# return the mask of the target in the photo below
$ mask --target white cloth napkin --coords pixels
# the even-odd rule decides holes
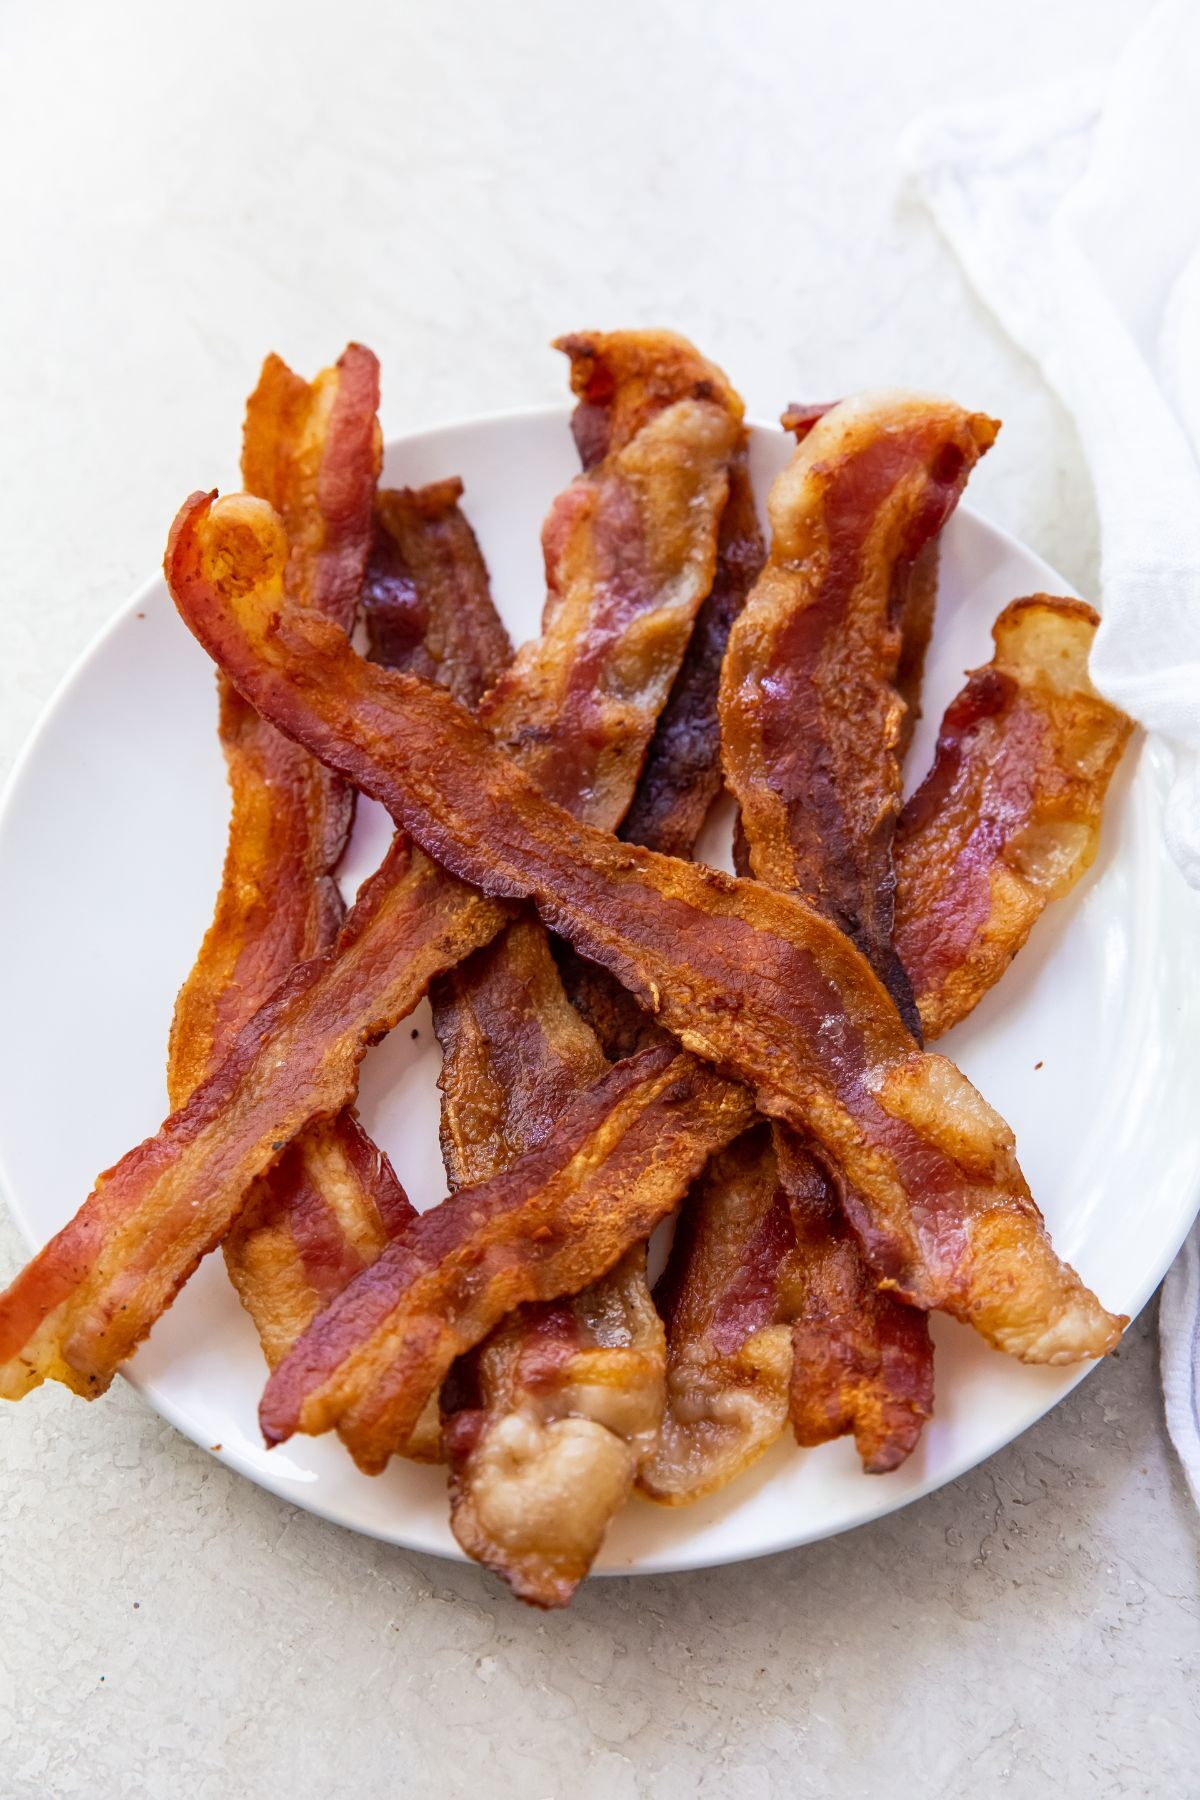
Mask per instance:
[[[1033,356],[1076,420],[1096,492],[1101,528],[1102,622],[1091,663],[1095,684],[1168,747],[1170,773],[1162,820],[1169,848],[1188,882],[1200,888],[1200,7],[1192,0],[1163,0],[1110,69],[1084,71],[1051,85],[984,103],[964,103],[916,121],[902,141],[903,159],[971,280],[1013,338]],[[1164,1283],[1160,1331],[1168,1426],[1200,1507],[1200,1230],[1198,1225]]]

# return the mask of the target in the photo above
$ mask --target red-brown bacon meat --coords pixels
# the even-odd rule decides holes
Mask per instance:
[[[619,1064],[573,1100],[546,1141],[493,1180],[461,1192],[418,1219],[324,1312],[272,1377],[259,1412],[267,1442],[279,1442],[297,1429],[319,1431],[337,1425],[362,1468],[377,1472],[406,1440],[451,1365],[518,1305],[578,1290],[600,1279],[674,1207],[709,1155],[744,1128],[752,1111],[749,1096],[670,1044],[664,1044]]]
[[[903,810],[895,847],[897,878],[896,943],[911,977],[926,1035],[937,1037],[969,1013],[1021,948],[1045,905],[1067,893],[1095,858],[1105,793],[1132,727],[1128,719],[1098,696],[1088,676],[1088,658],[1098,616],[1086,604],[1040,595],[1015,602],[1003,611],[994,628],[995,654],[990,664],[974,672],[944,717],[933,768]]]
[[[890,990],[909,1026],[917,1028],[910,989],[892,949],[892,840],[900,803],[899,745],[904,706],[896,686],[905,611],[917,558],[945,524],[977,459],[993,442],[997,424],[946,401],[885,391],[841,403],[807,431],[767,501],[773,541],[766,566],[730,638],[722,675],[721,722],[726,775],[739,803],[752,872],[759,880],[801,893],[851,936]]]
[[[892,844],[900,794],[900,754],[909,708],[915,709],[936,590],[936,538],[979,455],[992,444],[996,424],[944,400],[883,392],[785,417],[800,441],[790,465],[774,484],[767,504],[774,538],[768,563],[732,633],[722,675],[721,716],[726,776],[740,803],[739,861],[774,887],[802,894],[859,942],[912,1026],[917,1023],[911,990],[891,948]],[[677,1505],[723,1484],[768,1446],[791,1410],[798,1440],[808,1446],[852,1430],[869,1471],[891,1469],[911,1451],[932,1402],[932,1350],[924,1318],[878,1286],[845,1224],[834,1186],[800,1137],[780,1126],[768,1146],[759,1135],[728,1153],[721,1170],[701,1183],[664,1286],[669,1352],[669,1404],[661,1440],[641,1479],[652,1496]],[[740,1305],[752,1269],[755,1307]],[[737,1341],[738,1318],[753,1341]]]
[[[292,968],[330,948],[344,915],[333,872],[344,848],[352,813],[352,789],[254,712],[222,675],[219,681],[219,735],[226,759],[232,802],[226,857],[214,918],[176,1005],[168,1058],[168,1094],[176,1110],[220,1064],[232,1041]],[[372,537],[372,509],[381,458],[377,362],[371,351],[355,344],[309,385],[276,356],[267,357],[245,415],[242,468],[245,489],[272,503],[282,518],[291,548],[284,582],[291,601],[316,609],[348,631],[356,614]],[[254,1188],[247,1210],[259,1229],[225,1246],[230,1275],[252,1317],[272,1367],[336,1289],[365,1265],[412,1210],[390,1166],[349,1110],[291,1144],[280,1166]]]
[[[349,830],[352,795],[344,782],[260,717],[221,675],[219,733],[227,764],[232,803],[227,853],[214,919],[176,1004],[170,1044],[168,1079],[172,1106],[179,1106],[220,1061],[230,1040],[296,964],[328,948],[342,920],[342,906],[332,874]],[[285,577],[290,600],[326,614],[347,631],[355,617],[371,538],[371,508],[382,454],[377,421],[379,366],[371,352],[354,344],[310,385],[271,355],[247,404],[243,449],[245,490],[273,504],[293,546]]]

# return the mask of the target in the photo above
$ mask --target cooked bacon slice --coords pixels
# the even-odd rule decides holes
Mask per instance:
[[[722,520],[716,579],[694,627],[688,651],[661,716],[630,809],[617,834],[623,839],[666,854],[690,858],[709,811],[721,788],[720,733],[717,705],[721,665],[730,628],[762,568],[764,549],[744,450],[731,466],[729,500]],[[591,1026],[609,1057],[617,1060],[662,1037],[659,1029],[608,971],[575,955],[566,945],[556,949],[569,997]]]
[[[718,526],[728,496],[730,462],[742,444],[742,403],[719,372],[682,339],[658,332],[576,336],[562,341],[572,360],[572,383],[593,419],[602,419],[604,452],[555,501],[543,533],[548,593],[541,638],[524,647],[488,697],[482,715],[497,743],[519,753],[526,772],[549,798],[579,812],[591,820],[619,819],[626,809],[645,756],[647,706],[653,721],[676,669],[698,608],[714,584]]]
[[[377,495],[374,536],[363,589],[363,610],[371,659],[386,667],[406,669],[436,682],[473,711],[513,658],[511,643],[492,601],[487,570],[476,537],[460,505],[463,483],[455,477],[419,488],[385,489]]]
[[[176,1110],[220,1064],[232,1040],[294,967],[329,949],[345,914],[333,874],[350,829],[353,793],[344,782],[266,722],[220,677],[219,732],[232,793],[227,853],[214,919],[176,1004],[168,1060],[168,1093]],[[291,548],[285,579],[289,598],[323,613],[348,630],[356,613],[372,536],[372,508],[382,452],[377,420],[379,369],[372,352],[352,344],[335,365],[308,383],[270,355],[247,405],[242,459],[245,488],[273,504],[283,520]],[[226,1244],[227,1267],[273,1366],[336,1288],[368,1261],[412,1210],[386,1157],[372,1145],[353,1114],[348,1111],[290,1147],[281,1166],[255,1188],[247,1208],[254,1230]]]
[[[664,1322],[668,1348],[666,1405],[659,1438],[639,1469],[638,1485],[650,1498],[667,1505],[688,1504],[725,1486],[777,1440],[787,1424],[792,1357],[791,1328],[786,1322],[788,1261],[796,1242],[786,1195],[779,1181],[772,1129],[762,1122],[712,1161],[682,1209],[669,1263],[653,1295]]]
[[[730,631],[762,569],[764,550],[745,453],[742,449],[731,465],[728,503],[722,518],[716,577],[695,624],[686,655],[656,729],[634,799],[618,833],[623,839],[669,855],[689,858],[722,785],[718,707],[720,672]]]
[[[926,1315],[881,1286],[847,1222],[838,1190],[806,1140],[782,1128],[775,1134],[780,1181],[794,1233],[794,1243],[783,1270],[783,1315],[791,1324],[792,1357],[788,1412],[798,1445],[809,1448],[852,1433],[866,1473],[881,1474],[895,1469],[913,1452],[933,1405],[933,1350]]]
[[[1037,595],[1009,605],[994,625],[994,660],[973,674],[944,717],[932,770],[904,808],[896,841],[897,895],[896,944],[910,974],[927,1035],[938,1036],[967,1015],[1004,971],[1048,903],[1066,894],[1095,859],[1105,792],[1132,728],[1130,720],[1100,698],[1088,677],[1088,658],[1098,616],[1084,603]]]
[[[761,1110],[810,1133],[862,1199],[854,1224],[877,1268],[917,1305],[942,1307],[976,1326],[993,1344],[1031,1360],[1061,1362],[1104,1353],[1122,1329],[1055,1254],[1014,1157],[1011,1133],[950,1062],[918,1052],[873,972],[842,932],[802,903],[754,884],[625,845],[554,807],[455,702],[418,678],[377,669],[360,658],[326,620],[285,610],[281,576],[287,541],[270,509],[244,495],[218,503],[200,494],[185,504],[173,530],[167,565],[172,591],[185,621],[256,706],[380,801],[445,866],[494,897],[533,899],[544,922],[615,973],[686,1047],[751,1085]]]
[[[349,1109],[333,1120],[320,1122],[291,1144],[269,1176],[257,1184],[222,1244],[228,1272],[256,1328],[269,1365],[272,1369],[316,1316],[354,1275],[370,1264],[414,1212],[387,1159],[371,1142]],[[486,567],[474,534],[459,505],[463,486],[456,478],[421,489],[384,490],[376,496],[374,531],[363,591],[371,656],[386,666],[407,667],[436,681],[473,708],[512,656],[507,635],[492,604]],[[437,1419],[420,1448],[427,1457],[436,1451]]]
[[[891,946],[893,891],[891,844],[900,803],[899,746],[903,705],[896,688],[904,613],[916,559],[945,524],[976,461],[995,439],[996,422],[945,401],[884,391],[841,403],[808,429],[768,500],[773,542],[767,564],[731,636],[722,676],[721,725],[727,776],[739,803],[753,874],[762,881],[801,893],[851,936],[884,981],[909,1025],[917,1029],[910,989]]]
[[[169,1054],[168,1083],[172,1106],[178,1106],[219,1063],[229,1042],[295,965],[328,948],[344,912],[332,874],[349,831],[352,795],[344,782],[257,715],[224,677],[220,677],[219,737],[226,756],[232,804],[226,860],[214,919],[176,1004]],[[279,511],[293,548],[285,579],[290,600],[326,614],[347,630],[354,619],[371,537],[371,506],[382,455],[377,414],[380,371],[370,350],[351,344],[335,365],[307,384],[276,356],[269,356],[247,405],[243,450],[244,486]]]
[[[319,1432],[337,1425],[362,1468],[377,1472],[408,1438],[424,1407],[454,1363],[518,1305],[578,1290],[598,1280],[673,1208],[708,1156],[745,1128],[752,1110],[748,1095],[673,1046],[664,1044],[618,1065],[572,1102],[544,1144],[484,1185],[463,1190],[413,1222],[324,1312],[270,1379],[259,1414],[268,1443],[280,1442],[297,1429]]]
[[[461,1399],[446,1411],[453,1527],[463,1548],[504,1576],[525,1599],[562,1606],[595,1557],[610,1517],[629,1491],[639,1454],[652,1439],[662,1405],[663,1332],[645,1283],[644,1254],[634,1253],[597,1288],[513,1316],[449,1385]],[[721,516],[711,475],[701,502],[689,501],[693,532],[721,525],[717,572],[706,600],[707,554],[681,570],[677,558],[645,556],[615,536],[606,566],[562,555],[560,513],[575,514],[579,499],[568,489],[545,533],[550,596],[542,641],[523,653],[520,669],[485,704],[484,713],[500,736],[536,730],[541,769],[552,757],[556,792],[573,813],[611,830],[619,823],[663,705],[676,706],[681,728],[700,732],[693,624],[702,601],[706,646],[729,629],[748,534],[756,530],[740,432],[726,454],[724,486],[738,494]],[[607,1066],[600,1047],[566,997],[542,927],[530,917],[434,986],[434,1022],[443,1050],[443,1150],[452,1188],[490,1178],[547,1137],[572,1094],[591,1085]],[[589,490],[629,484],[622,457],[632,416],[642,443],[650,424],[712,386],[708,364],[657,334],[623,334],[574,349],[575,384],[587,396],[578,408]],[[675,489],[674,457],[659,468],[639,498],[638,514],[663,518],[662,482]],[[521,692],[562,699],[546,717],[526,716]],[[651,400],[640,394],[642,369],[657,376]],[[603,509],[618,528],[623,511],[608,498]],[[714,739],[716,653],[709,706]],[[676,808],[685,801],[683,780],[676,778]],[[596,783],[592,772],[607,759],[606,778]],[[611,704],[615,682],[623,693],[619,709]],[[582,660],[587,681],[573,678]],[[672,800],[664,783],[660,807]]]
[[[945,401],[882,393],[832,408],[793,409],[785,418],[801,444],[768,500],[774,536],[768,564],[732,634],[721,685],[723,746],[727,777],[741,804],[739,861],[773,886],[805,894],[859,940],[910,1022],[916,1022],[911,993],[891,949],[891,849],[900,791],[900,755],[909,707],[915,709],[936,594],[936,536],[996,426]],[[642,1479],[653,1496],[678,1504],[724,1484],[765,1449],[791,1409],[798,1440],[808,1446],[852,1430],[869,1471],[892,1469],[912,1450],[932,1403],[932,1349],[924,1317],[878,1286],[849,1230],[831,1180],[796,1134],[779,1125],[772,1141],[731,1152],[729,1192],[712,1177],[702,1184],[669,1271],[670,1423]],[[759,1309],[746,1326],[772,1353],[747,1394],[745,1356],[722,1300],[743,1292],[747,1256],[755,1270]]]

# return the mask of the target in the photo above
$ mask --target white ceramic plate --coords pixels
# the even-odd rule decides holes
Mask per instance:
[[[0,1180],[23,1235],[37,1247],[70,1216],[102,1169],[155,1127],[164,1110],[164,1052],[172,1004],[209,920],[226,832],[227,798],[217,744],[212,670],[155,579],[117,618],[63,684],[14,771],[0,814]],[[1016,1129],[1021,1160],[1060,1249],[1112,1309],[1138,1312],[1186,1234],[1200,1186],[1194,1055],[1200,1036],[1200,906],[1167,859],[1156,826],[1156,774],[1147,748],[1134,746],[1114,786],[1098,865],[1072,897],[1047,916],[1002,984],[943,1045]],[[803,1454],[782,1443],[741,1483],[694,1508],[670,1511],[636,1500],[615,1523],[600,1566],[609,1571],[661,1571],[730,1561],[816,1540],[893,1510],[954,1478],[1027,1427],[1078,1380],[1080,1371],[1028,1370],[989,1350],[968,1330],[937,1319],[937,1411],[916,1454],[896,1475],[865,1477],[848,1441]],[[270,1453],[261,1445],[254,1416],[264,1372],[253,1331],[212,1256],[129,1366],[127,1375],[163,1417],[253,1480],[323,1517],[411,1548],[453,1555],[442,1471],[398,1462],[378,1480],[359,1475],[334,1439],[297,1439]],[[479,420],[392,443],[384,479],[412,485],[457,472],[514,642],[538,631],[543,588],[538,529],[550,501],[578,466],[562,411]],[[938,718],[966,668],[989,659],[991,621],[1010,598],[1037,590],[1070,591],[1045,564],[993,527],[961,510],[945,533],[939,611],[912,771],[928,767]],[[418,1207],[444,1194],[437,1140],[437,1051],[424,1006],[366,1060],[360,1109]],[[379,808],[363,803],[344,874],[348,896],[379,859],[390,828]],[[754,469],[759,498],[790,448],[778,430],[755,428]],[[710,831],[709,860],[723,860],[726,847]]]

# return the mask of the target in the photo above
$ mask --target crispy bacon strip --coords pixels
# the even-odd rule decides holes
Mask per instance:
[[[453,1529],[464,1549],[503,1575],[524,1598],[542,1605],[564,1605],[593,1561],[612,1513],[629,1492],[638,1455],[653,1438],[662,1405],[663,1332],[645,1283],[643,1254],[635,1251],[599,1287],[513,1316],[450,1385],[459,1398],[447,1415]],[[628,550],[566,606],[552,578],[545,635],[526,653],[525,684],[545,692],[555,685],[564,702],[540,727],[553,756],[558,794],[574,813],[610,829],[618,824],[662,706],[684,702],[696,730],[696,675],[680,667],[702,599],[707,644],[731,614],[747,523],[745,453],[738,436],[725,468],[738,508],[724,507],[716,576],[707,601],[697,581],[688,594],[673,560],[630,584]],[[434,1023],[443,1046],[443,1147],[451,1188],[492,1177],[545,1139],[571,1095],[594,1082],[607,1065],[597,1042],[567,999],[542,927],[529,919],[436,985]],[[607,340],[573,340],[580,440],[592,484],[605,478],[631,424],[624,399],[633,393],[636,431],[711,381],[708,367],[673,341],[625,333]],[[598,758],[615,746],[621,758],[599,785],[590,778]],[[586,692],[570,679],[570,663],[583,657],[591,675]],[[626,692],[621,710],[594,701],[610,697],[615,673]],[[651,401],[639,394],[641,370],[658,373]],[[581,704],[593,718],[585,737],[574,728]],[[646,656],[644,672],[631,681],[634,656]]]
[[[418,1219],[322,1314],[270,1380],[259,1415],[268,1442],[278,1442],[298,1427],[318,1431],[338,1424],[362,1468],[377,1472],[405,1441],[451,1365],[518,1305],[575,1291],[599,1280],[673,1208],[708,1156],[744,1128],[752,1112],[749,1096],[671,1045],[664,1044],[616,1066],[572,1102],[545,1143],[492,1180],[460,1192]]]
[[[904,808],[896,841],[897,895],[896,944],[912,979],[926,1033],[937,1037],[968,1014],[1008,966],[1047,904],[1065,895],[1094,860],[1106,790],[1132,728],[1130,721],[1098,696],[1088,676],[1088,658],[1098,616],[1086,604],[1039,595],[1010,604],[994,626],[995,654],[991,663],[974,672],[944,717],[932,770]]]
[[[362,1050],[408,1012],[434,977],[490,939],[511,914],[433,868],[422,855],[397,846],[347,923],[337,958],[306,965],[287,1025],[310,1032],[298,1060],[300,1085],[313,1104],[307,1113],[283,1066],[257,1070],[261,1092],[247,1072],[255,1054],[248,1036],[239,1068],[220,1072],[141,1150],[125,1158],[72,1222],[0,1299],[0,1393],[17,1396],[52,1374],[85,1394],[101,1391],[205,1253],[225,1236],[251,1184],[307,1122],[331,1115],[353,1098]],[[573,485],[556,505],[546,550],[560,631],[565,631],[564,610],[585,604],[588,581],[604,582],[612,608],[606,629],[619,634],[628,618],[626,590],[657,579],[664,611],[694,609],[691,588],[712,585],[716,520],[725,497],[724,463],[740,441],[739,404],[709,365],[702,365],[689,396],[654,414],[644,401],[620,403],[623,423],[606,466]],[[545,730],[564,691],[552,678],[536,693],[539,659],[526,657],[531,689],[524,698],[511,682],[498,691],[495,719],[511,729],[518,756],[554,778]],[[599,705],[621,721],[637,697],[622,688],[654,673],[655,640],[627,640],[620,675]],[[621,752],[591,759],[590,778],[597,789],[625,778]],[[226,1151],[204,1177],[204,1158],[217,1154],[207,1107],[228,1108]],[[363,972],[357,1015],[345,1010],[349,992],[340,978],[355,965]],[[571,680],[587,687],[586,658],[577,658]],[[594,341],[579,354],[603,366]],[[287,547],[275,575],[283,597]],[[273,1028],[269,1011],[246,1028]],[[628,439],[639,406],[648,420]],[[533,728],[522,738],[517,719],[524,711]],[[159,1233],[159,1217],[172,1218],[176,1229]]]
[[[286,611],[280,576],[287,543],[270,509],[243,495],[218,504],[202,494],[186,504],[174,528],[168,562],[171,589],[189,626],[254,703],[385,805],[443,864],[496,897],[530,897],[545,922],[616,973],[688,1048],[736,1073],[753,1087],[761,1110],[811,1134],[861,1194],[865,1217],[853,1221],[875,1261],[910,1299],[966,1318],[996,1345],[1033,1361],[1063,1361],[1104,1353],[1121,1328],[1055,1254],[1015,1160],[1010,1132],[949,1062],[917,1051],[872,971],[841,932],[804,905],[760,886],[621,844],[555,808],[454,702],[419,679],[372,668],[324,620]]]
[[[787,1322],[788,1272],[796,1241],[786,1194],[779,1180],[772,1128],[761,1122],[711,1162],[681,1212],[670,1259],[654,1295],[667,1336],[666,1404],[659,1439],[639,1469],[638,1486],[651,1500],[670,1505],[688,1504],[726,1485],[776,1441],[787,1424],[792,1355],[791,1328]]]
[[[722,520],[716,579],[694,627],[688,651],[661,716],[630,810],[617,833],[624,839],[667,854],[689,858],[721,785],[720,732],[717,706],[721,665],[731,626],[761,570],[765,553],[744,451],[731,466],[729,500]],[[568,994],[597,1035],[607,1055],[616,1061],[662,1036],[661,1032],[608,971],[575,955],[566,944],[555,948]]]
[[[329,947],[344,911],[332,874],[348,835],[353,797],[345,782],[256,715],[224,677],[220,678],[219,737],[226,756],[232,804],[226,860],[213,922],[176,1004],[169,1051],[168,1082],[172,1106],[178,1106],[217,1065],[230,1041],[295,965]],[[382,454],[377,421],[379,367],[370,350],[351,344],[335,365],[307,384],[276,356],[268,357],[246,410],[242,473],[247,491],[271,503],[281,516],[293,547],[285,579],[290,600],[326,614],[348,631],[355,615],[371,536],[371,505]]]
[[[910,990],[891,946],[893,892],[891,845],[900,803],[899,741],[904,707],[896,688],[904,614],[917,558],[945,524],[976,461],[993,442],[997,422],[944,401],[886,391],[841,403],[809,429],[770,494],[771,556],[732,635],[722,674],[721,724],[727,777],[739,803],[752,872],[759,880],[801,893],[851,936],[888,987],[911,1028],[918,1027]]]
[[[268,1177],[257,1184],[222,1244],[227,1268],[242,1301],[253,1320],[270,1368],[275,1366],[316,1316],[415,1214],[389,1164],[348,1109],[334,1120],[317,1123],[290,1145]],[[456,478],[418,490],[386,490],[377,495],[372,545],[363,589],[371,657],[385,666],[410,668],[437,682],[472,709],[512,656],[507,636],[492,604],[486,567],[473,533],[459,505],[463,486]],[[419,1447],[426,1457],[437,1452],[437,1417]]]
[[[556,501],[543,531],[548,593],[541,638],[524,647],[489,696],[482,715],[497,743],[520,754],[526,773],[548,797],[594,821],[623,817],[645,755],[647,709],[654,719],[675,671],[697,610],[714,583],[718,527],[728,494],[730,462],[742,444],[742,404],[718,369],[704,361],[686,340],[656,332],[582,335],[561,340],[571,359],[571,383],[591,423],[576,430],[603,436],[604,455],[597,460],[593,441],[587,467]]]
[[[773,553],[731,635],[722,677],[721,714],[726,775],[740,803],[739,861],[773,886],[805,895],[857,939],[911,1023],[916,1021],[911,992],[891,948],[892,842],[900,792],[900,752],[908,706],[915,703],[936,600],[936,537],[996,426],[945,401],[883,394],[787,415],[800,447],[770,493]],[[799,1442],[809,1446],[853,1430],[867,1469],[892,1469],[912,1450],[932,1404],[932,1350],[925,1318],[878,1286],[843,1218],[833,1184],[798,1136],[779,1125],[769,1146],[759,1137],[726,1157],[727,1183],[709,1177],[700,1189],[666,1284],[671,1396],[668,1425],[642,1479],[652,1497],[680,1504],[722,1485],[764,1450],[783,1425],[789,1404]],[[738,1343],[726,1299],[744,1292],[746,1266],[754,1268],[757,1306],[745,1315],[750,1347]]]
[[[329,949],[345,914],[333,873],[344,848],[352,817],[353,790],[266,722],[220,677],[219,737],[226,756],[232,803],[227,852],[214,919],[176,1004],[168,1058],[168,1093],[176,1110],[220,1064],[231,1042],[293,967]],[[370,351],[354,344],[310,385],[275,355],[268,357],[246,410],[242,464],[245,487],[276,507],[291,545],[285,580],[289,599],[323,613],[348,631],[356,614],[372,537],[372,507],[381,458],[378,363]],[[229,1273],[258,1330],[272,1367],[339,1285],[365,1265],[412,1210],[391,1166],[349,1110],[291,1145],[279,1167],[254,1187],[247,1209],[253,1227],[225,1246]]]

